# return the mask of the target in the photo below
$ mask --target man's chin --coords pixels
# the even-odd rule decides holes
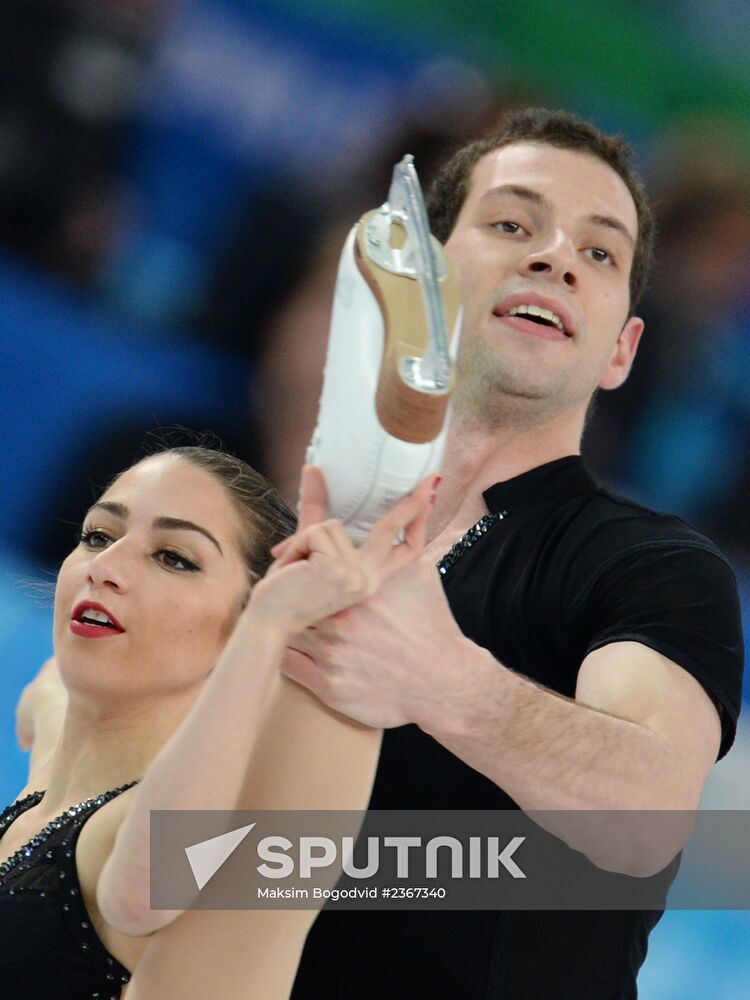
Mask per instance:
[[[537,377],[531,377],[506,372],[490,377],[486,372],[481,378],[460,382],[454,399],[455,415],[495,427],[514,419],[522,419],[528,426],[546,422],[566,412],[580,409],[584,414],[590,394],[576,393],[568,386],[562,386],[553,379],[544,380]]]

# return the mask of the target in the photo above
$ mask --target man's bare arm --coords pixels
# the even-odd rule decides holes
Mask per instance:
[[[587,656],[580,670],[575,701],[554,693],[498,665],[490,655],[476,646],[474,656],[483,658],[476,700],[423,727],[452,752],[497,783],[527,812],[532,811],[540,823],[601,867],[634,875],[647,875],[662,869],[683,845],[692,828],[690,812],[697,808],[705,779],[715,761],[721,739],[718,713],[700,684],[681,667],[649,648],[632,641],[606,646]],[[684,819],[675,823],[663,813],[683,810]],[[632,810],[631,816],[614,815],[621,810]],[[588,818],[582,811],[597,811]]]
[[[691,811],[697,806],[705,777],[716,758],[720,737],[719,715],[705,691],[684,669],[640,643],[614,643],[590,654],[581,666],[575,701],[548,690],[499,664],[491,654],[460,634],[431,565],[425,562],[388,582],[379,595],[295,639],[296,652],[287,657],[284,670],[336,709],[371,725],[393,726],[413,722],[508,793],[525,810],[551,812],[541,823],[603,868],[634,874],[649,874],[668,863],[690,833],[689,822],[679,824],[657,843],[643,843],[644,824],[634,815],[630,824],[593,815],[582,825],[581,810]],[[568,820],[557,810],[577,811]]]

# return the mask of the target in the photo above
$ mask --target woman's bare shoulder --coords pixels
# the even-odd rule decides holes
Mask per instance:
[[[48,786],[51,769],[51,758],[44,766],[36,769],[30,774],[26,785],[14,797],[12,801],[17,801],[24,798],[33,793],[46,791]]]

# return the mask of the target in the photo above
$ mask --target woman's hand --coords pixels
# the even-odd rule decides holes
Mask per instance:
[[[310,465],[303,469],[298,532],[272,549],[276,560],[264,578],[253,588],[249,607],[270,617],[290,636],[308,626],[374,594],[382,580],[418,557],[423,549],[427,522],[430,514],[438,476],[430,476],[411,494],[404,498],[376,523],[365,542],[359,548],[353,545],[340,521],[333,519],[325,520],[325,485],[321,470]]]
[[[46,723],[50,721],[50,715],[63,716],[67,703],[67,694],[60,678],[55,660],[52,656],[43,665],[34,679],[23,689],[16,708],[16,736],[21,750],[31,750],[40,731],[42,722]],[[57,728],[53,739],[46,740],[47,743],[56,742]]]
[[[41,772],[49,764],[63,727],[67,706],[67,693],[60,676],[55,660],[53,656],[45,662],[37,675],[23,690],[16,708],[16,734],[20,750],[31,751],[29,762],[29,782],[33,778],[43,784]]]

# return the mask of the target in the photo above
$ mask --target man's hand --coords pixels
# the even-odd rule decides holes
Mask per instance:
[[[450,612],[436,568],[430,559],[422,557],[384,581],[376,595],[301,632],[287,650],[283,663],[284,674],[313,691],[325,704],[365,724],[383,729],[414,722],[426,729],[460,706],[462,699],[475,697],[476,679],[462,672],[462,653],[467,643]]]

